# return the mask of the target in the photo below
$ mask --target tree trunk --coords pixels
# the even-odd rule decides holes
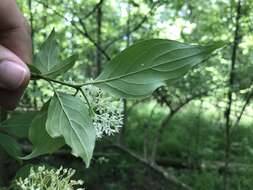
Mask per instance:
[[[32,45],[32,55],[34,55],[34,24],[33,26],[34,20],[34,16],[32,10],[32,0],[28,0],[29,14],[30,20],[29,18],[31,31]],[[33,105],[35,110],[39,109],[38,108],[37,98],[35,97],[33,97]],[[36,92],[37,90],[37,83],[35,79],[33,82],[33,89],[32,87],[33,92]]]
[[[127,121],[127,116],[128,118],[127,111],[127,100],[125,99],[123,99],[123,104],[124,104],[123,109],[123,113],[124,117],[123,120],[123,125],[118,136],[117,140],[119,144],[123,144],[124,142],[123,137],[124,139],[124,134],[126,129]],[[131,35],[130,32],[130,26],[131,10],[131,6],[129,1],[128,4],[127,10],[128,16],[127,22],[126,37],[126,48],[130,46]]]
[[[232,100],[235,80],[235,68],[237,55],[237,51],[240,37],[239,34],[240,27],[239,23],[241,15],[241,0],[239,0],[237,5],[236,16],[236,23],[234,37],[232,53],[231,57],[231,61],[229,77],[229,89],[227,97],[228,103],[227,102],[227,107],[224,114],[225,120],[225,164],[223,180],[224,190],[229,190],[229,176],[228,171],[230,159],[231,138],[230,129],[231,131],[231,109],[233,102],[233,98]]]
[[[98,46],[96,47],[96,71],[95,76],[98,76],[100,73],[102,69],[102,57],[100,49],[99,50],[98,45],[100,48],[101,46],[101,41],[102,41],[101,37],[102,33],[101,35],[102,17],[102,4],[103,6],[102,2],[98,7],[96,11],[97,30],[96,35],[96,42]]]

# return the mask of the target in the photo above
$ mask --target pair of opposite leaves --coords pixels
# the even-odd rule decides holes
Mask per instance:
[[[109,93],[118,97],[133,99],[143,98],[151,95],[154,90],[163,85],[167,85],[183,76],[191,68],[207,59],[213,51],[223,46],[223,43],[217,43],[207,46],[197,46],[164,39],[152,39],[142,41],[135,44],[124,50],[107,64],[102,72],[91,84],[96,86]],[[95,130],[92,126],[92,118],[90,117],[88,108],[80,98],[55,91],[55,94],[50,103],[48,110],[41,112],[34,120],[30,129],[29,138],[34,147],[33,152],[24,158],[29,159],[39,155],[54,152],[66,143],[72,148],[72,153],[76,156],[81,157],[88,167],[89,166],[96,140],[96,134]],[[30,67],[32,72],[49,78],[54,78],[66,72],[73,67],[77,57],[76,55],[70,57],[64,61],[59,60],[59,53],[54,30],[42,46],[40,51],[36,56],[34,66]]]

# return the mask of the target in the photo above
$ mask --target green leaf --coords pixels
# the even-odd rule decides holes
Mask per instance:
[[[154,90],[163,85],[165,85],[165,81],[174,81],[182,76],[194,66],[202,62],[209,57],[214,50],[224,45],[224,44],[219,43],[209,46],[202,46],[190,45],[169,40],[161,39],[153,39],[151,40],[147,40],[137,43],[123,51],[110,62],[94,82],[96,86],[117,96],[128,98],[142,98],[150,95]]]
[[[78,97],[74,97],[70,95],[65,94],[56,92],[53,98],[50,103],[48,114],[48,119],[46,125],[46,129],[51,137],[55,138],[56,137],[64,137],[66,144],[72,148],[72,154],[76,156],[80,156],[86,164],[87,168],[89,166],[92,156],[95,144],[96,136],[95,128],[92,126],[92,122],[89,113],[89,111],[85,103]]]
[[[22,152],[21,148],[15,139],[7,135],[0,133],[0,145],[8,154],[14,158],[18,159],[22,154]]]
[[[53,30],[50,34],[48,38],[42,45],[40,51],[36,54],[35,59],[34,66],[43,74],[50,72],[53,67],[58,64],[59,64],[59,50],[58,45],[55,38],[55,30]]]
[[[11,116],[11,118],[3,122],[1,125],[4,131],[11,135],[21,138],[25,138],[28,137],[28,131],[30,126],[33,119],[37,113],[38,112],[25,112],[27,113],[18,114]]]
[[[47,112],[50,104],[51,98],[45,103],[44,104],[42,107],[40,111],[43,112]]]
[[[41,74],[40,70],[39,69],[38,70],[36,66],[32,64],[29,64],[27,65],[31,73],[36,74]]]
[[[65,144],[64,140],[61,138],[53,138],[49,136],[45,128],[45,126],[47,118],[47,112],[44,111],[36,116],[32,122],[31,127],[29,131],[29,140],[32,142],[33,146],[33,151],[28,155],[24,157],[21,158],[24,159],[29,159],[42,155],[47,154],[51,154],[53,153],[60,148]]]
[[[58,64],[53,67],[50,72],[44,74],[44,76],[51,77],[49,78],[54,78],[66,72],[73,67],[75,63],[78,58],[78,55],[74,55],[68,58],[65,61],[64,60],[62,64]]]
[[[56,38],[55,31],[53,30],[46,41],[43,44],[39,52],[40,53],[37,53],[35,57],[35,61],[34,65],[30,66],[29,67],[32,73],[36,74],[40,74],[47,77],[54,78],[66,72],[71,68],[73,67],[78,57],[77,55],[74,55],[68,58],[64,61],[61,61],[59,57],[59,47],[56,41]]]

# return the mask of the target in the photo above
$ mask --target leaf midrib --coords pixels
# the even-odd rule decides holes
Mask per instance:
[[[82,146],[85,147],[83,143],[81,140],[81,138],[75,129],[75,128],[72,127],[71,122],[72,124],[71,120],[68,115],[64,108],[63,103],[60,98],[59,94],[56,92],[55,91],[58,100],[62,108],[63,112],[67,118],[67,120],[71,127],[74,132],[78,138],[78,140]],[[84,153],[86,154],[85,151],[86,151],[85,148],[84,149]],[[87,158],[90,156],[86,155],[86,156]]]
[[[203,50],[202,52],[200,52],[196,54],[194,54],[190,56],[180,57],[182,58],[172,60],[168,62],[159,64],[154,66],[150,66],[146,68],[136,71],[131,72],[126,74],[115,77],[110,78],[102,80],[97,80],[96,82],[96,80],[91,84],[96,84],[109,82],[115,80],[116,80],[132,75],[136,74],[140,72],[146,71],[150,69],[152,69],[159,66],[170,63],[176,61],[183,59],[189,58],[195,56],[204,52]],[[169,72],[176,70],[174,69]]]

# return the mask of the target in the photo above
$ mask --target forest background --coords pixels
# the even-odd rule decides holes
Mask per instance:
[[[57,166],[63,165],[77,169],[77,177],[84,179],[87,189],[97,190],[144,190],[148,189],[163,190],[174,189],[215,190],[219,189],[230,190],[247,190],[252,189],[253,159],[253,127],[253,108],[251,102],[253,95],[252,83],[253,79],[253,27],[253,0],[177,0],[173,1],[163,0],[71,0],[17,0],[18,4],[31,26],[33,40],[34,54],[38,51],[41,44],[54,28],[57,34],[57,40],[61,48],[61,57],[65,58],[75,53],[79,55],[77,63],[71,71],[61,76],[62,80],[71,81],[76,81],[97,76],[102,70],[108,61],[121,51],[139,40],[157,38],[169,39],[187,43],[204,45],[214,41],[224,41],[229,44],[210,58],[202,65],[193,69],[182,79],[167,87],[160,88],[154,92],[152,96],[143,100],[133,101],[124,101],[124,124],[119,134],[98,140],[90,168],[86,170],[82,161],[67,154],[68,150],[62,150],[51,156],[44,156],[28,161],[22,164],[38,164],[45,163]],[[37,110],[47,101],[51,92],[44,81],[31,81],[30,85],[19,106],[15,112],[25,112]],[[0,175],[4,186],[22,165],[3,153],[1,158]],[[24,148],[29,150],[29,145]]]

